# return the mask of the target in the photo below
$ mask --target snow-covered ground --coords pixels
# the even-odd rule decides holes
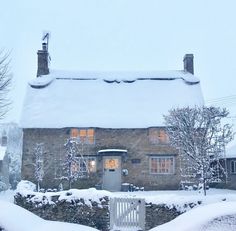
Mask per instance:
[[[15,192],[14,190],[8,190],[4,191],[1,191],[0,194],[0,200],[11,202],[13,203],[14,202],[14,198]]]
[[[150,230],[151,231],[172,231],[170,230],[179,231],[236,231],[236,202],[219,202],[195,208],[181,215],[175,219],[167,223]]]
[[[76,224],[72,224],[63,222],[47,221],[22,208],[12,203],[0,200],[0,231],[2,227],[4,231],[55,231],[76,231],[80,230],[87,231],[96,231],[96,229],[89,227],[81,225]]]

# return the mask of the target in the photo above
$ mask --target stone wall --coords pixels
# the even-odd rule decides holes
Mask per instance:
[[[151,143],[149,139],[149,129],[109,129],[95,128],[95,143],[86,146],[84,155],[93,155],[97,157],[97,172],[89,177],[88,179],[80,180],[72,186],[76,188],[84,188],[93,187],[96,185],[102,185],[102,180],[103,170],[102,161],[97,152],[102,149],[127,149],[127,158],[123,159],[122,165],[122,169],[128,169],[129,174],[126,176],[122,176],[122,183],[130,183],[140,187],[144,187],[145,190],[164,189],[178,189],[180,180],[179,161],[177,153],[168,143],[159,142]],[[65,159],[66,151],[64,145],[66,141],[70,136],[70,128],[65,128],[61,129],[24,129],[23,140],[22,176],[22,179],[29,180],[35,183],[34,174],[34,156],[33,154],[36,143],[44,143],[44,168],[45,176],[41,186],[47,188],[55,187],[57,188],[61,181],[61,162]],[[174,174],[150,174],[150,162],[149,164],[150,155],[173,155],[175,159],[175,170]],[[156,130],[165,130],[161,127]],[[138,162],[133,161],[134,159],[139,160]]]
[[[199,201],[195,203],[187,203],[184,205],[184,209],[180,209],[179,210],[178,205],[167,206],[166,204],[160,204],[146,203],[146,221],[145,226],[146,230],[148,230],[157,226],[161,225],[174,219],[178,216],[186,211],[195,207],[196,206],[201,204],[203,202]]]
[[[96,228],[103,231],[108,231],[110,226],[109,221],[110,216],[109,205],[109,197],[105,196],[99,199],[99,203],[95,201],[90,200],[91,203],[88,205],[83,198],[78,199],[78,198],[71,201],[65,199],[63,200],[58,200],[58,196],[52,194],[50,202],[46,196],[39,200],[35,194],[29,194],[26,196],[22,196],[19,192],[15,196],[15,203],[20,206],[47,220],[60,221],[80,224],[85,225]],[[163,224],[172,220],[184,212],[183,210],[178,209],[178,205],[172,205],[171,207],[164,204],[160,204],[146,203],[145,230],[148,230],[157,226]],[[189,203],[185,204],[185,211],[195,207],[197,205],[201,204],[201,200],[196,203]],[[70,195],[68,193],[68,198]],[[34,197],[36,197],[34,201]]]
[[[146,217],[145,226],[146,230],[148,230],[155,227],[159,225],[161,225],[172,220],[181,214],[182,213],[175,208],[176,207],[170,208],[168,207],[164,204],[155,205],[157,204],[148,203],[150,204],[146,204]]]
[[[108,203],[109,201],[107,197],[100,198],[100,203],[91,200],[89,205],[85,202],[83,198],[72,200],[74,201],[67,201],[66,199],[62,200],[58,200],[58,196],[51,196],[50,204],[46,197],[43,197],[43,200],[35,200],[34,203],[31,199],[36,195],[32,195],[22,196],[19,192],[15,196],[15,203],[20,206],[30,211],[44,219],[49,220],[56,221],[60,221],[72,223],[75,223],[92,227],[105,231],[109,230],[109,214]]]

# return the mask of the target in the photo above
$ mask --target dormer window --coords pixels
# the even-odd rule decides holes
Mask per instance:
[[[70,134],[71,138],[76,138],[81,142],[88,144],[94,144],[95,140],[95,133],[94,129],[82,129],[72,128]]]

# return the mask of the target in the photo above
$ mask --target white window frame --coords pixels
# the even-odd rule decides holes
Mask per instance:
[[[175,157],[173,156],[160,156],[156,155],[158,156],[150,156],[149,159],[149,173],[152,175],[171,175],[175,174]],[[159,159],[173,159],[173,162],[172,171],[168,172],[152,172],[152,160],[154,159],[158,160]]]
[[[230,163],[230,171],[232,174],[236,174],[236,160],[231,160]],[[233,163],[233,168],[234,168],[232,172],[232,165]]]
[[[89,174],[90,173],[88,167],[89,169],[88,165],[89,161],[95,161],[95,169],[94,171],[90,171],[93,173],[97,171],[97,161],[96,157],[90,156],[92,157],[88,156],[83,156],[85,157],[76,157],[76,162],[79,167],[79,169],[78,173],[81,174],[87,174],[85,173]],[[86,165],[84,169],[82,168],[84,161]]]

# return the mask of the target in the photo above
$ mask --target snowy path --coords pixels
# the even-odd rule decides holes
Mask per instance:
[[[0,200],[9,201],[7,202],[12,202],[13,204],[14,200],[14,196],[15,192],[14,190],[6,190],[8,191],[4,191],[0,192]]]

